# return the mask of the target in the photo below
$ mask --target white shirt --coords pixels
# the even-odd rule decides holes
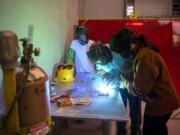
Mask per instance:
[[[70,48],[72,48],[75,52],[75,68],[77,73],[86,72],[90,73],[94,72],[94,66],[89,59],[87,55],[87,51],[88,53],[90,46],[95,42],[91,40],[89,40],[87,44],[83,45],[80,44],[79,40],[75,39],[77,40],[73,40],[71,43]]]

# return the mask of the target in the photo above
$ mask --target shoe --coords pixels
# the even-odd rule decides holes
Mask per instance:
[[[141,135],[141,129],[132,129],[131,131],[131,135]]]
[[[118,122],[117,125],[117,135],[126,135],[127,133],[126,126],[126,122]]]

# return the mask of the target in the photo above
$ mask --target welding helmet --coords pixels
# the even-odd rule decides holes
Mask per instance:
[[[62,83],[66,83],[74,81],[74,76],[73,78],[74,74],[74,66],[71,64],[65,64],[61,66],[58,70],[57,76],[57,80]]]
[[[76,37],[79,41],[81,45],[83,45],[87,44],[89,39],[88,38],[88,34],[87,30],[85,26],[77,26],[75,30],[75,33]]]
[[[131,44],[138,44],[139,40],[139,39],[136,33],[133,31],[126,28],[124,28],[118,32],[115,36],[111,37],[110,42],[110,46],[111,50],[112,50],[117,53],[119,53],[123,56],[122,57],[128,58],[126,57],[130,57],[131,53]]]
[[[112,61],[112,55],[111,50],[100,41],[95,42],[93,45],[92,45],[87,53],[88,57],[91,61],[91,62],[95,64],[99,64],[104,65]]]

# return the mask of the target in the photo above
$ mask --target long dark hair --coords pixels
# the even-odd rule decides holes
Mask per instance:
[[[144,47],[148,47],[155,51],[155,52],[159,52],[160,51],[159,48],[158,48],[153,44],[148,42],[144,35],[142,35],[138,36],[136,32],[133,31],[126,28],[124,28],[120,30],[115,36],[111,37],[110,42],[110,48],[114,51],[121,54],[123,58],[124,56],[125,58],[130,57],[136,55],[136,52],[132,52],[131,49],[131,44],[135,44],[137,45],[137,49]]]

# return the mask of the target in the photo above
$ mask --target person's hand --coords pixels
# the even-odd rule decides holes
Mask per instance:
[[[107,73],[103,70],[99,70],[98,72],[97,70],[97,75],[102,77]]]
[[[103,80],[109,87],[114,88],[118,88],[120,85],[120,83],[119,83],[121,79],[120,80],[120,75],[118,74],[106,73],[102,78]]]
[[[114,85],[113,82],[114,84],[114,79],[112,75],[108,73],[107,73],[102,76],[102,80],[108,85]]]
[[[127,76],[126,74],[122,73],[120,74],[120,78],[123,83],[128,81]]]
[[[121,79],[120,84],[120,86],[119,87],[123,89],[127,89],[129,92],[130,87],[130,83],[129,82],[124,80],[123,82]]]
[[[128,81],[128,82],[132,82],[134,78],[134,74],[133,70],[128,70],[128,71],[121,73],[120,76],[121,80]]]
[[[120,74],[121,81],[120,82],[120,88],[123,88],[128,90],[129,93],[130,91],[130,87],[131,81],[130,83],[129,76],[126,74]]]

